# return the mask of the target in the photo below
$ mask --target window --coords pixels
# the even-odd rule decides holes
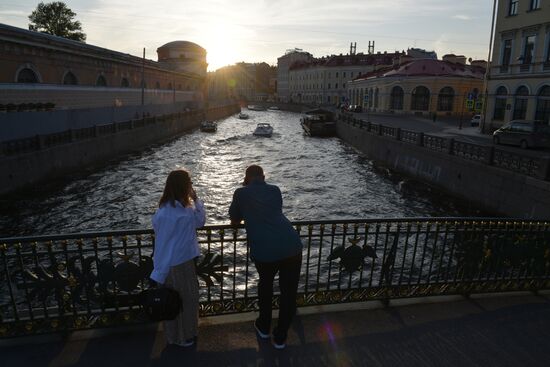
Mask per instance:
[[[377,108],[378,108],[379,100],[379,92],[378,88],[375,89],[374,98],[374,107]]]
[[[392,88],[390,96],[390,109],[395,110],[402,110],[403,108],[404,90],[400,87],[396,86]]]
[[[540,9],[540,0],[531,0],[530,9],[531,10],[535,10]]]
[[[506,108],[507,96],[508,93],[506,88],[502,86],[497,89],[497,90],[495,98],[495,104],[493,116],[493,119],[498,121],[502,121],[504,120],[505,112]]]
[[[449,87],[446,87],[440,90],[438,97],[437,110],[440,111],[453,111],[454,92],[453,88]]]
[[[338,83],[335,84],[335,89],[338,89]]]
[[[67,72],[64,77],[63,80],[63,84],[66,85],[76,85],[78,84],[76,76],[71,72]]]
[[[346,75],[346,72],[343,72],[343,76],[345,79]]]
[[[526,119],[526,114],[528,101],[528,97],[529,93],[527,87],[522,86],[517,89],[515,96],[515,99],[513,115],[513,120],[520,119]]]
[[[160,83],[157,81],[155,84],[155,89],[160,89]]]
[[[543,120],[547,125],[550,121],[550,86],[543,86],[540,90],[537,96],[537,103],[535,117],[536,120]]]
[[[411,110],[427,111],[429,107],[430,93],[427,88],[422,86],[418,86],[412,91],[411,100]]]
[[[517,15],[518,11],[518,6],[519,0],[510,0],[509,11],[508,16]]]
[[[548,33],[547,36],[546,48],[546,52],[545,63],[550,63],[550,33]]]
[[[327,89],[331,89],[331,85],[329,82],[328,85]]]
[[[126,88],[128,88],[130,86],[129,82],[127,78],[122,78],[121,81],[121,87]]]
[[[536,36],[534,35],[530,35],[525,38],[525,43],[523,57],[523,64],[530,64],[533,62],[534,56],[534,52],[535,40]]]
[[[340,73],[336,72],[336,78],[338,78],[339,74]]]
[[[32,69],[28,68],[22,68],[24,69],[20,70],[17,76],[17,82],[20,83],[39,83],[38,78],[36,74]]]
[[[107,85],[107,83],[105,77],[103,75],[99,75],[96,81],[96,86],[102,87],[106,87]]]
[[[167,88],[168,90],[172,90],[172,83],[168,83]]]
[[[508,39],[503,41],[502,48],[502,56],[501,65],[506,66],[510,65],[511,58],[512,52],[512,39]]]

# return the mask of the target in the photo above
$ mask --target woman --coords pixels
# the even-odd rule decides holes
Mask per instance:
[[[155,236],[154,254],[153,259],[154,269],[150,276],[155,282],[163,284],[178,291],[182,299],[182,310],[175,319],[163,322],[167,343],[188,347],[193,345],[197,336],[198,320],[198,281],[196,273],[194,259],[199,256],[200,251],[196,233],[197,228],[204,226],[205,222],[204,204],[197,196],[193,188],[189,173],[183,169],[170,172],[165,185],[164,191],[159,203],[159,208],[152,219]]]

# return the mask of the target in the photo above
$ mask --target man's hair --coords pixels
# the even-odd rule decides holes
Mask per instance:
[[[246,177],[251,178],[262,178],[264,177],[264,173],[262,167],[258,165],[250,165],[246,170],[245,175]]]

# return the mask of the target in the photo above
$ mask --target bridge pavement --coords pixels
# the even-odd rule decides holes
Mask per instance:
[[[322,309],[301,309],[290,332],[287,348],[282,351],[274,350],[268,342],[256,338],[251,321],[255,316],[251,314],[201,319],[199,340],[196,348],[186,349],[166,345],[160,327],[155,324],[99,331],[76,332],[68,336],[49,336],[29,337],[0,341],[0,357],[2,366],[203,366],[462,366],[550,366],[550,300],[547,295],[522,294],[447,300],[434,303],[430,298],[411,304],[407,301],[392,302],[389,307],[383,307],[377,302],[347,305],[336,310]]]

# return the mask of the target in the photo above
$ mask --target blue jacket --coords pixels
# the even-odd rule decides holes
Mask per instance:
[[[297,255],[302,252],[302,244],[298,234],[282,211],[282,197],[280,189],[276,186],[268,184],[263,181],[256,180],[245,186],[237,189],[234,193],[229,212],[231,220],[238,221],[244,220],[245,226],[250,247],[250,253],[252,260],[262,262],[273,262]]]

